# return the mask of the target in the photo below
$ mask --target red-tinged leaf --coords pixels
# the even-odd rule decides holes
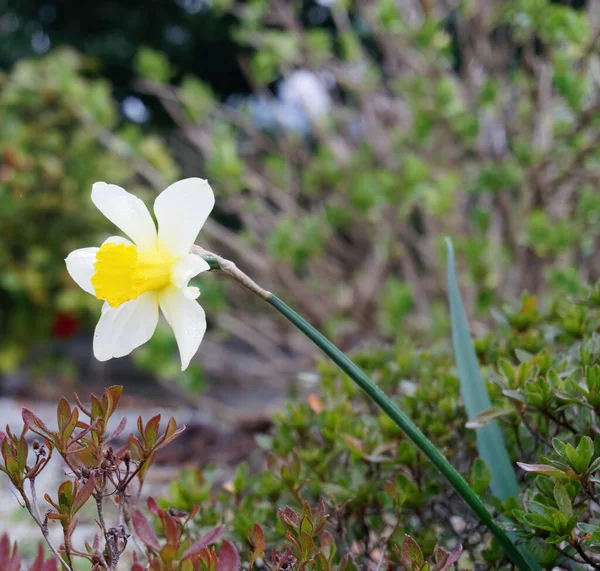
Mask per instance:
[[[139,470],[137,474],[139,481],[143,483],[145,479],[146,474],[154,461],[156,453],[152,452],[145,460],[142,466]]]
[[[53,520],[59,520],[63,521],[68,519],[68,514],[64,514],[53,512],[48,512],[47,515],[48,519]]]
[[[53,501],[49,495],[50,494],[45,493],[43,498],[57,510],[60,510],[59,506]]]
[[[105,414],[104,408],[100,400],[93,393],[90,398],[91,402],[91,414],[92,412],[91,419],[103,419]]]
[[[72,435],[78,423],[79,414],[79,410],[75,407],[72,411],[71,416],[68,423],[64,429],[62,433],[62,437],[65,441],[69,439]]]
[[[78,512],[89,499],[94,491],[95,485],[94,478],[90,477],[77,492],[73,502],[72,509],[72,513]]]
[[[92,413],[91,412],[82,402],[79,397],[77,393],[73,393],[73,398],[78,407],[89,417],[91,418]]]
[[[146,425],[143,434],[144,442],[147,447],[150,448],[154,447],[158,437],[158,433],[161,417],[160,413],[151,418]]]
[[[165,431],[165,437],[168,438],[177,430],[177,425],[176,420],[172,417],[171,417],[168,422]]]
[[[335,545],[335,541],[332,534],[328,531],[326,529],[320,536],[320,543],[321,547],[330,547]]]
[[[158,517],[160,517],[161,516],[163,511],[158,507],[157,503],[153,497],[148,497],[147,500],[147,505],[150,512],[154,515]]]
[[[180,538],[178,530],[178,526],[176,520],[172,516],[167,513],[163,512],[163,516],[162,518],[164,529],[165,537],[168,545],[173,546],[178,552],[179,548],[179,540]]]
[[[57,571],[57,560],[53,557],[45,561],[44,558],[44,551],[41,543],[38,548],[37,554],[36,558],[29,569],[29,571]]]
[[[43,459],[38,461],[25,475],[25,479],[35,478],[44,468],[49,461],[49,457]],[[2,469],[0,465],[0,470]]]
[[[184,424],[180,427],[168,437],[164,434],[158,441],[155,447],[155,450],[162,448],[169,444],[174,440],[186,430],[186,426]]]
[[[362,441],[348,434],[343,434],[342,438],[345,442],[349,448],[360,454],[364,453]]]
[[[403,540],[402,547],[402,554],[406,561],[408,561],[417,566],[417,568],[421,568],[424,563],[424,559],[421,548],[418,544],[413,538],[408,535],[405,535]]]
[[[301,522],[300,515],[295,512],[292,508],[288,507],[282,510],[280,508],[278,511],[278,515],[282,523],[286,526],[290,526],[295,529],[299,529],[300,523]]]
[[[552,466],[540,464],[530,464],[519,462],[516,464],[523,470],[527,472],[531,472],[550,475],[558,477],[568,477],[565,473]]]
[[[211,545],[217,541],[222,535],[224,530],[224,526],[218,526],[210,532],[199,539],[190,546],[184,553],[181,559],[182,561],[188,558],[198,555],[200,551]]]
[[[137,554],[135,551],[133,554],[133,563],[131,568],[130,571],[145,571],[146,567],[139,563],[138,559]]]
[[[308,401],[309,406],[314,413],[317,414],[321,413],[324,409],[324,405],[322,399],[321,400],[317,394],[311,393],[308,397],[307,401]]]
[[[285,537],[288,542],[293,545],[296,549],[300,549],[300,545],[296,538],[295,534],[291,532],[288,528],[285,533]]]
[[[440,571],[446,571],[453,568],[454,564],[458,561],[463,550],[463,546],[460,545],[450,553],[444,564],[444,565]]]
[[[98,442],[98,435],[91,430],[95,429],[102,421],[96,418],[90,425],[84,424],[82,428],[84,429],[76,435],[75,438],[76,440],[80,440],[87,436],[91,431],[91,439],[96,445]],[[77,425],[81,424],[78,421]]]
[[[42,421],[31,411],[25,407],[22,407],[22,417],[25,427],[35,432],[42,432],[46,436],[50,438],[54,437],[54,433],[50,431]]]
[[[107,421],[116,409],[120,400],[123,390],[123,386],[118,385],[114,385],[104,390],[103,401]]]
[[[218,552],[216,571],[238,571],[241,567],[241,562],[238,550],[237,549],[234,544],[227,540],[224,540]]]
[[[144,453],[143,447],[140,441],[133,435],[128,438],[128,443],[130,451],[134,459],[139,460],[143,459],[143,451]]]
[[[0,563],[2,563],[2,571],[20,571],[21,567],[21,559],[17,551],[17,545],[10,542],[9,536],[5,533],[0,536]]]
[[[61,397],[58,404],[57,409],[57,420],[58,431],[61,435],[64,431],[71,418],[71,408],[68,402],[65,397]]]
[[[157,535],[142,512],[136,508],[132,508],[132,521],[135,533],[142,543],[156,552],[160,552],[160,544]]]
[[[254,555],[258,557],[260,555],[264,552],[265,548],[265,535],[261,527],[256,522],[248,533],[248,540],[254,549]]]
[[[335,540],[332,535],[329,531],[325,530],[319,537],[320,541],[320,550],[327,562],[331,562],[336,552],[336,547]]]
[[[127,418],[123,417],[119,424],[116,428],[105,440],[106,444],[107,443],[116,438],[122,433],[126,426],[127,422]]]
[[[102,544],[101,542],[100,535],[96,534],[93,541],[92,550],[93,553],[100,552]],[[135,551],[134,554],[135,556]]]
[[[12,546],[9,539],[8,535],[4,532],[0,538],[0,561],[9,561],[12,557]]]

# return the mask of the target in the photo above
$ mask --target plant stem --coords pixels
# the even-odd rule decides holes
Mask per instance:
[[[30,487],[32,498],[31,503],[23,488],[19,490],[27,509],[36,523],[39,527],[46,542],[51,551],[66,570],[67,571],[72,571],[71,566],[65,562],[63,558],[52,542],[49,535],[48,529],[47,516],[43,521],[37,503],[37,497],[35,485],[35,478],[30,478]]]
[[[312,341],[373,400],[373,402],[391,418],[444,476],[448,481],[501,544],[506,554],[519,569],[529,571],[530,567],[509,537],[496,523],[487,509],[464,479],[425,435],[419,429],[373,381],[340,350],[277,297],[272,295],[266,300]]]
[[[374,403],[401,429],[441,473],[496,538],[509,558],[518,569],[525,571],[531,571],[532,568],[506,533],[498,526],[493,517],[470,486],[427,437],[419,429],[373,381],[340,350],[299,315],[276,296],[257,285],[231,262],[194,245],[193,252],[198,253],[207,261],[213,270],[219,270],[231,277],[266,301],[297,328],[319,348],[368,395]]]

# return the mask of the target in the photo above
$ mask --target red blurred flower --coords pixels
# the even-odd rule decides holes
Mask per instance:
[[[79,329],[79,321],[76,317],[69,313],[61,312],[56,315],[51,327],[52,336],[62,339],[66,339],[74,335]]]

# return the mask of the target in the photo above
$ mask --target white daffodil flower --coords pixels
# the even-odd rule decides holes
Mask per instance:
[[[214,205],[214,194],[207,181],[197,178],[188,178],[172,184],[157,197],[154,203],[154,211],[158,224],[158,232],[149,211],[140,199],[116,185],[99,182],[93,185],[91,198],[96,207],[132,241],[122,237],[110,237],[98,248],[93,247],[74,250],[65,260],[69,274],[83,290],[105,301],[94,335],[93,348],[95,357],[101,361],[124,356],[150,339],[158,323],[159,307],[174,332],[180,353],[182,370],[186,369],[197,350],[206,330],[205,312],[196,300],[200,294],[198,288],[188,286],[190,279],[202,272],[210,269],[208,263],[201,257],[189,252]]]

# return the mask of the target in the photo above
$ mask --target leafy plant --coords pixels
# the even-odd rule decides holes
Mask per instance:
[[[548,1],[458,4],[450,12],[445,1],[387,0],[335,2],[313,8],[322,16],[313,19],[304,3],[291,4],[283,0],[213,2],[212,14],[235,18],[237,27],[233,37],[244,54],[242,66],[254,93],[224,103],[202,79],[188,75],[165,83],[155,71],[139,66],[142,91],[155,95],[173,119],[176,134],[191,147],[208,178],[218,182],[221,215],[207,231],[216,251],[235,254],[249,272],[287,295],[292,305],[343,349],[365,343],[391,339],[410,328],[433,340],[446,331],[439,327],[440,301],[444,299],[443,236],[451,236],[464,265],[458,268],[469,315],[487,317],[493,304],[525,290],[545,301],[551,286],[578,295],[580,278],[593,282],[600,277],[597,259],[600,206],[593,182],[598,176],[598,85],[593,79],[598,40],[585,10]],[[295,352],[299,361],[310,351],[301,338],[275,338],[260,327],[253,335],[226,318],[217,320],[219,328],[248,346],[268,348],[270,354]],[[227,304],[248,324],[257,312],[235,292]],[[164,62],[164,58],[143,48],[139,57]]]
[[[69,252],[108,232],[109,228],[89,199],[92,184],[110,174],[111,181],[117,184],[131,180],[135,173],[134,164],[138,159],[160,170],[167,179],[176,176],[177,169],[162,143],[154,137],[144,136],[136,127],[121,128],[110,85],[104,80],[91,78],[91,65],[83,56],[69,49],[63,49],[34,60],[22,60],[8,73],[0,73],[0,175],[0,328],[3,332],[0,344],[0,373],[12,371],[25,363],[33,346],[37,349],[32,373],[37,374],[51,366],[66,374],[73,373],[73,363],[67,356],[65,340],[88,328],[98,307],[72,286],[65,269],[64,259]],[[115,153],[115,146],[126,154]],[[53,341],[44,347],[43,341]]]

